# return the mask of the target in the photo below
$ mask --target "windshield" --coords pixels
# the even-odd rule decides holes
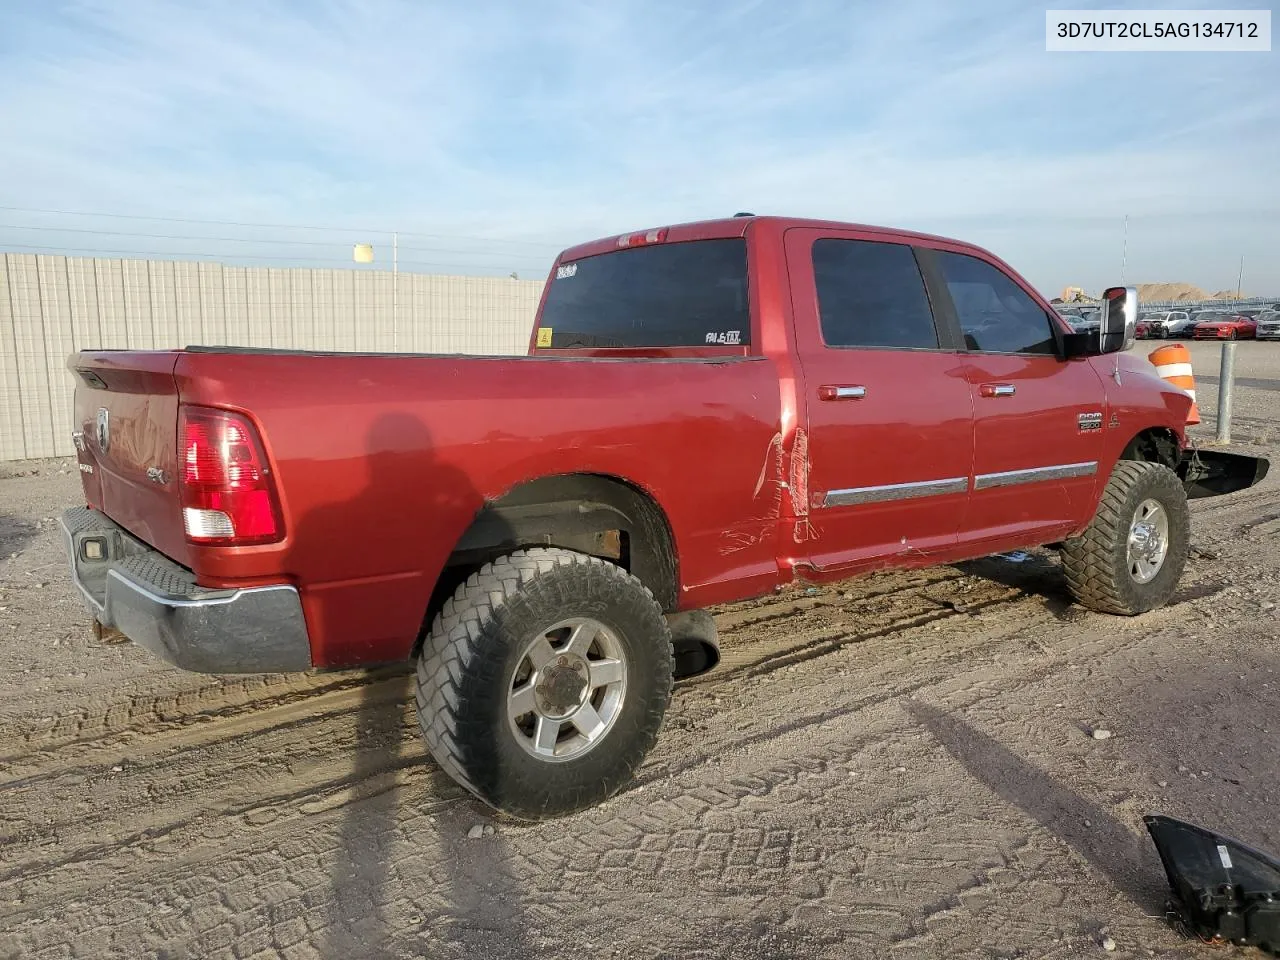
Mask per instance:
[[[538,347],[659,347],[750,344],[746,241],[742,237],[645,246],[597,255],[559,265],[540,316]]]

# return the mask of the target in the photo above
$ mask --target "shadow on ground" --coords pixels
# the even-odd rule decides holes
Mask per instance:
[[[1041,598],[1046,611],[1060,621],[1071,623],[1086,616],[1086,611],[1074,603],[1056,555],[1043,551],[1018,551],[1004,555],[996,555],[958,564],[956,568],[968,575],[981,577]]]
[[[1160,911],[1164,900],[1162,878],[1152,868],[1159,865],[1143,840],[1101,806],[1071,790],[958,717],[931,705],[909,700],[904,702],[905,709],[926,728],[967,771],[1004,801],[1017,808],[1071,848],[1148,914]]]
[[[20,553],[35,536],[38,532],[35,525],[23,519],[7,514],[0,513],[0,560],[6,559],[12,554]]]

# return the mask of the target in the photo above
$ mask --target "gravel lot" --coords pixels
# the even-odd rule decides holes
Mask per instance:
[[[1193,555],[1175,604],[1135,620],[1090,614],[1069,602],[1055,557],[1043,554],[863,579],[823,590],[799,590],[716,610],[728,658],[720,671],[678,687],[661,741],[633,787],[598,810],[536,827],[499,820],[460,793],[424,756],[409,710],[409,675],[397,672],[219,679],[177,672],[131,646],[95,642],[67,580],[54,516],[79,500],[78,475],[65,460],[0,466],[0,957],[343,957],[1106,957],[1100,942],[1113,938],[1116,957],[1222,957],[1222,952],[1180,939],[1163,921],[1165,881],[1140,819],[1149,811],[1187,818],[1280,853],[1280,627],[1280,470],[1246,494],[1193,503]],[[1275,460],[1280,450],[1280,344],[1242,343],[1237,364],[1236,441]],[[1201,384],[1202,439],[1212,436],[1218,345],[1190,344]],[[468,840],[478,823],[495,831]]]

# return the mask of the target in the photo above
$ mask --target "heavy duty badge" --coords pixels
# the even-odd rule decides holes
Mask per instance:
[[[1083,413],[1078,415],[1078,428],[1079,432],[1087,432],[1098,431],[1102,429],[1103,414],[1099,412],[1094,413]]]

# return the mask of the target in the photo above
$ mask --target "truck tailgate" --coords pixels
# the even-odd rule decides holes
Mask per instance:
[[[184,533],[177,479],[178,392],[173,373],[179,352],[90,351],[71,356],[68,365],[77,378],[74,406],[76,441],[86,501],[140,539],[175,561],[189,566],[188,547]]]

